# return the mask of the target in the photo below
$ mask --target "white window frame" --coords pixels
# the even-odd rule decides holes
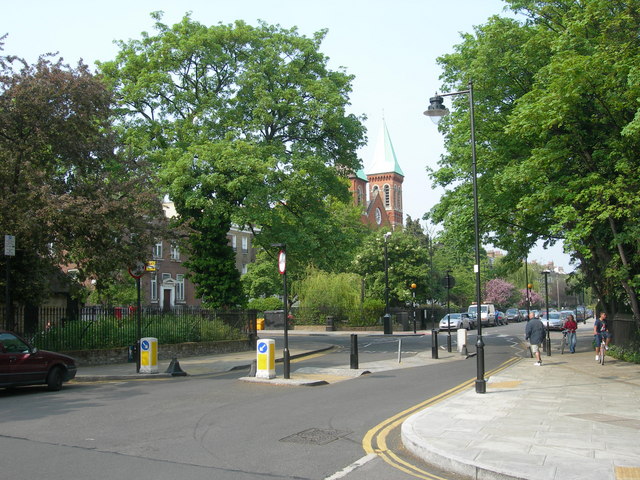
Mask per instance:
[[[185,302],[185,274],[176,274],[175,295],[175,302]]]
[[[180,250],[178,246],[176,245],[171,245],[170,252],[170,259],[174,261],[180,261]]]
[[[162,259],[163,257],[163,243],[161,242],[157,242],[153,247],[152,255],[154,259]]]
[[[157,274],[156,272],[152,272],[150,278],[150,297],[152,302],[157,302],[158,300],[158,287]]]

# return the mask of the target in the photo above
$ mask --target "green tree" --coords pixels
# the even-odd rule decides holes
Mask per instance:
[[[75,68],[42,56],[34,66],[12,56],[2,56],[0,60],[0,231],[16,235],[17,255],[11,262],[12,296],[16,302],[37,305],[50,291],[48,281],[60,265],[75,266],[76,274],[68,281],[81,283],[91,275],[105,279],[145,257],[160,224],[152,225],[152,219],[162,218],[161,202],[144,163],[118,144],[112,130],[113,98],[107,87],[81,63]]]
[[[327,68],[327,58],[318,50],[327,31],[320,31],[311,38],[300,36],[295,29],[286,29],[261,23],[256,28],[239,21],[234,24],[208,27],[192,20],[188,15],[171,28],[161,22],[161,13],[154,13],[156,35],[143,34],[142,39],[119,43],[120,52],[115,60],[100,64],[101,71],[112,83],[120,101],[123,130],[127,143],[153,161],[184,225],[188,225],[196,236],[198,229],[208,228],[206,238],[223,243],[217,250],[192,249],[193,267],[200,292],[214,304],[228,305],[240,302],[237,289],[231,289],[231,284],[239,282],[222,253],[226,241],[223,237],[232,222],[256,230],[256,244],[268,248],[271,243],[287,243],[292,273],[301,272],[310,261],[332,270],[345,261],[340,244],[346,252],[353,239],[354,224],[335,214],[336,206],[350,201],[345,175],[361,166],[355,152],[364,140],[364,128],[358,118],[345,112],[353,78],[342,71],[332,71]],[[217,276],[203,281],[215,268]]]
[[[639,1],[624,2],[563,0],[557,2],[526,0],[508,1],[514,10],[528,17],[526,22],[495,17],[475,31],[475,35],[466,34],[454,53],[440,57],[446,90],[457,89],[474,79],[478,154],[481,223],[485,240],[508,251],[515,259],[522,258],[540,237],[550,243],[562,238],[566,250],[577,260],[589,283],[611,313],[625,306],[640,320],[637,292],[640,287],[640,259],[636,241],[639,231],[638,210],[640,190],[637,177],[640,116],[637,100],[640,96],[640,43],[635,33],[640,28]],[[441,185],[452,186],[443,202],[434,210],[434,217],[468,241],[472,223],[468,220],[471,207],[468,182],[470,167],[468,110],[462,98],[453,115],[442,127],[447,133],[448,151],[434,177]]]
[[[413,234],[402,231],[396,231],[387,238],[387,250],[390,305],[403,305],[412,300],[411,283],[417,284],[416,295],[417,300],[424,299],[427,294],[427,280],[429,273],[429,253],[426,247],[418,242]],[[353,260],[352,271],[365,277],[365,297],[384,300],[385,294],[384,232],[373,232],[364,242],[362,246],[357,252]]]

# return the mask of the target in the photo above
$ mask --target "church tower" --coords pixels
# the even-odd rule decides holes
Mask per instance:
[[[380,197],[389,223],[394,230],[397,227],[402,228],[403,224],[402,189],[402,184],[404,179],[404,175],[398,163],[386,124],[383,118],[374,153],[373,162],[367,172],[367,177],[369,188],[369,197],[372,202],[378,195]]]

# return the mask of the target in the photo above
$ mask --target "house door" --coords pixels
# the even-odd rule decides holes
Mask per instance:
[[[163,312],[167,312],[171,310],[171,290],[169,289],[163,289]]]

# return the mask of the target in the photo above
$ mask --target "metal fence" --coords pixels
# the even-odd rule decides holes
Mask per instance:
[[[138,338],[138,329],[141,337],[155,337],[162,344],[246,339],[256,332],[256,312],[252,310],[213,310],[196,307],[177,307],[168,311],[154,307],[143,307],[139,315],[135,307],[110,307],[94,306],[73,310],[56,307],[42,307],[35,309],[16,308],[11,322],[4,322],[5,328],[9,328],[27,339],[36,347],[49,350],[64,351],[86,350],[123,347],[134,344]]]

